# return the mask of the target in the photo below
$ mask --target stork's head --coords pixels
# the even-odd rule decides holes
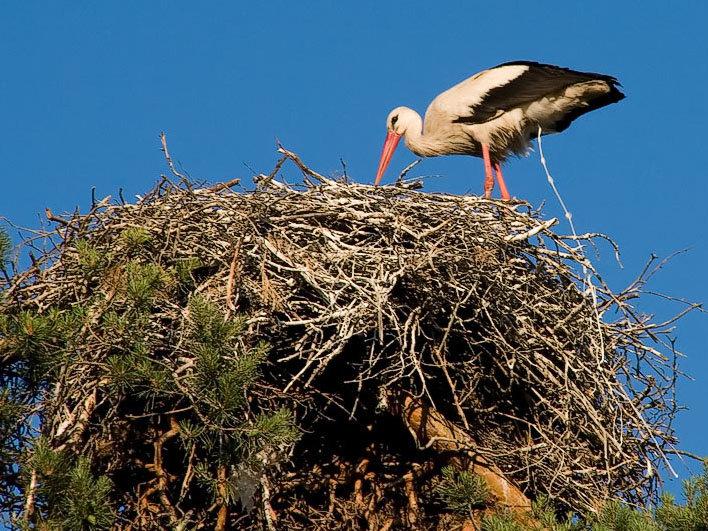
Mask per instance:
[[[417,114],[407,107],[398,107],[389,113],[387,120],[387,133],[376,177],[375,184],[378,184],[384,173],[390,161],[400,139],[406,132]]]

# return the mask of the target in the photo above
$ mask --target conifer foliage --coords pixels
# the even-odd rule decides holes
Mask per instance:
[[[162,259],[163,250],[142,227],[119,228],[107,242],[80,238],[64,241],[47,263],[53,279],[27,301],[6,292],[0,328],[3,389],[0,399],[2,490],[7,493],[0,502],[6,518],[17,528],[80,529],[193,527],[197,523],[225,528],[227,508],[239,505],[251,509],[266,468],[277,462],[299,437],[288,409],[259,408],[249,393],[269,349],[268,344],[250,333],[244,316],[225,313],[193,289],[203,267],[196,257]],[[20,280],[31,285],[48,273],[32,269]],[[7,251],[5,234],[0,234],[0,251]]]

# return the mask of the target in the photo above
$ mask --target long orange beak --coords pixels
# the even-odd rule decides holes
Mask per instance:
[[[396,133],[392,131],[388,131],[384,144],[375,181],[376,186],[379,182],[384,174],[402,135]]]

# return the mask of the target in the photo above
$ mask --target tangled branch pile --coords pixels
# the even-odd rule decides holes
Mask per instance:
[[[525,203],[419,192],[410,182],[382,188],[327,180],[301,165],[306,183],[298,188],[261,175],[256,191],[236,193],[226,187],[199,188],[165,181],[135,204],[99,201],[88,214],[53,219],[55,227],[25,242],[39,254],[31,268],[5,286],[0,354],[6,384],[12,371],[42,350],[59,354],[60,364],[23,387],[37,394],[25,403],[42,420],[39,430],[47,447],[88,460],[95,475],[107,476],[114,486],[113,507],[121,525],[137,529],[181,524],[225,529],[228,525],[292,529],[341,526],[442,525],[445,510],[435,488],[454,453],[435,444],[438,433],[425,433],[400,411],[411,400],[462,434],[454,447],[488,463],[531,498],[546,494],[562,508],[586,510],[615,495],[641,505],[654,494],[666,448],[675,442],[670,423],[674,414],[675,352],[662,338],[670,323],[653,323],[628,304],[641,292],[647,272],[623,293],[612,293],[577,249],[600,236],[560,237]],[[14,487],[23,493],[13,509],[27,519],[39,494],[36,467],[28,459]],[[53,327],[54,337],[40,336],[40,326]]]

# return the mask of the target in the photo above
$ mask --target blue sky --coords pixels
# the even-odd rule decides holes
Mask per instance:
[[[528,59],[614,75],[622,82],[628,99],[578,119],[566,133],[545,138],[544,149],[550,168],[580,232],[604,232],[620,244],[624,269],[618,268],[608,247],[595,263],[611,286],[618,290],[631,282],[652,253],[663,256],[682,249],[690,250],[672,260],[649,286],[652,290],[696,301],[708,301],[705,143],[708,73],[705,2],[595,2],[539,1],[531,3],[485,2],[171,2],[5,2],[0,9],[0,159],[1,167],[0,214],[23,226],[38,227],[45,206],[58,213],[89,205],[92,185],[98,198],[124,189],[126,197],[148,190],[165,168],[157,134],[165,130],[172,155],[193,178],[219,181],[271,170],[276,160],[275,137],[321,174],[340,173],[342,158],[352,179],[372,183],[385,133],[385,117],[394,106],[407,105],[422,113],[436,94],[480,70],[508,60]],[[680,380],[678,398],[688,409],[680,414],[675,425],[684,450],[708,456],[706,316],[695,312],[676,326],[677,347],[688,355],[680,367],[696,381]],[[417,175],[437,175],[425,187],[455,193],[481,193],[483,173],[481,160],[463,157],[425,159],[413,172]],[[547,217],[562,215],[536,156],[509,162],[504,172],[511,194],[537,205],[544,201]],[[666,318],[678,308],[649,296],[638,304],[641,310]],[[415,157],[401,145],[385,179],[390,180]],[[679,463],[676,470],[685,478],[689,471]]]

